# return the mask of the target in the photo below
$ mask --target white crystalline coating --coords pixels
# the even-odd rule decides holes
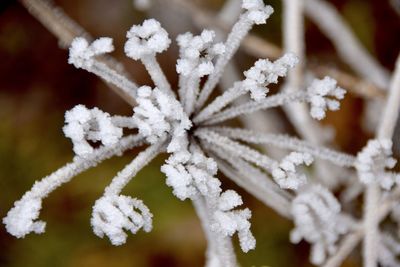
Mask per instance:
[[[18,238],[22,238],[26,235],[32,232],[39,234],[44,232],[45,230],[46,223],[42,221],[37,221],[42,205],[42,200],[39,198],[34,198],[28,193],[20,200],[15,202],[14,206],[7,214],[7,216],[2,220],[6,227],[6,229],[9,233]]]
[[[206,197],[212,197],[218,195],[221,191],[221,182],[213,176],[217,173],[216,163],[212,158],[208,158],[199,153],[192,153],[189,160],[179,161],[175,159],[173,160],[168,159],[166,164],[161,167],[161,171],[166,174],[167,178],[166,181],[167,185],[172,187],[174,195],[183,200],[188,199],[186,198],[195,199],[200,194]]]
[[[173,97],[162,92],[157,87],[153,90],[147,86],[143,86],[138,89],[138,94],[137,101],[138,105],[134,109],[133,121],[138,125],[139,133],[146,137],[147,141],[154,144],[158,139],[167,136],[169,133],[172,137],[171,141],[167,148],[167,152],[170,153],[178,152],[186,149],[187,145],[187,139],[186,132],[191,128],[192,124],[183,109],[180,103]]]
[[[386,171],[386,169],[391,169],[396,165],[396,161],[392,156],[392,141],[388,139],[383,139],[379,140],[375,139],[373,140],[369,140],[367,144],[357,155],[357,160],[355,165],[360,181],[365,184],[369,184],[373,182],[378,182],[382,188],[387,190],[391,189],[395,182],[400,181],[400,175],[392,172]]]
[[[162,28],[160,23],[154,19],[148,19],[143,22],[142,25],[135,25],[127,32],[127,36],[128,40],[125,44],[125,52],[128,57],[138,60],[145,56],[153,55],[156,53],[160,53],[166,50],[169,46],[171,42],[166,31]]]
[[[329,77],[325,77],[323,80],[315,79],[307,89],[310,96],[311,109],[310,113],[313,118],[320,120],[324,118],[326,113],[326,110],[330,110],[334,111],[338,110],[340,106],[340,102],[335,99],[339,100],[343,99],[346,92],[345,90],[337,86],[337,81]]]
[[[336,250],[336,243],[340,236],[348,232],[349,228],[347,221],[340,214],[341,208],[339,203],[329,190],[319,185],[314,185],[297,195],[297,197],[293,200],[291,210],[294,219],[295,227],[291,232],[290,238],[292,243],[298,243],[302,239],[303,239],[312,244],[311,258],[311,262],[317,265],[322,264],[328,255],[332,255]]]
[[[284,189],[291,189],[296,190],[307,183],[307,179],[305,175],[297,173],[296,167],[302,164],[309,166],[313,161],[313,157],[307,153],[293,152],[288,155],[273,169],[272,174],[273,177],[280,187]]]
[[[119,195],[120,196],[112,195],[110,196],[104,196],[97,200],[93,208],[91,222],[94,233],[101,238],[105,235],[108,237],[113,245],[120,245],[126,242],[127,235],[125,231],[129,231],[134,235],[141,227],[146,232],[150,232],[152,228],[152,218],[153,216],[147,207],[143,203],[141,200],[135,199],[127,196]]]
[[[269,17],[273,12],[274,11],[272,7],[264,4],[262,0],[243,0],[242,4],[242,8],[248,10],[247,13],[248,19],[252,21],[256,24],[264,24]]]
[[[256,241],[250,230],[251,225],[249,221],[251,217],[251,211],[247,208],[239,210],[232,210],[243,203],[241,198],[235,191],[231,190],[227,190],[220,195],[217,201],[217,208],[213,214],[212,218],[214,222],[212,223],[211,228],[212,230],[225,236],[231,236],[237,232],[238,233],[241,249],[245,252],[255,248]]]
[[[89,109],[82,105],[78,105],[65,113],[65,125],[63,129],[65,136],[71,139],[73,143],[73,149],[76,155],[84,157],[93,152],[93,147],[89,144],[88,140],[95,142],[100,141],[105,146],[110,146],[116,144],[122,136],[123,132],[121,128],[114,125],[109,114],[100,110],[97,108]]]
[[[276,84],[279,77],[285,77],[290,69],[294,67],[298,63],[298,59],[293,53],[288,53],[283,56],[274,62],[272,62],[267,59],[261,59],[256,62],[253,67],[248,70],[244,72],[246,78],[243,82],[243,88],[248,91],[250,90],[251,98],[257,101],[264,99],[269,90],[267,87],[270,83]]]
[[[69,51],[69,56],[68,63],[73,65],[77,68],[89,68],[93,63],[93,57],[103,54],[111,52],[115,49],[112,43],[113,39],[106,37],[102,37],[97,39],[89,45],[86,39],[80,37],[76,37],[72,42]]]
[[[177,39],[178,44],[180,47],[180,59],[178,59],[176,67],[177,73],[186,76],[192,74],[198,77],[202,77],[208,75],[212,73],[214,69],[214,65],[212,61],[215,57],[221,55],[225,52],[225,48],[224,44],[220,43],[214,43],[215,33],[214,31],[207,30],[203,30],[201,34],[197,36],[194,36],[190,33],[186,33],[178,36]]]

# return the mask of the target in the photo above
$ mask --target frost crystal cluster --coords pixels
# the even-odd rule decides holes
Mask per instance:
[[[51,192],[84,171],[113,156],[117,156],[134,147],[145,148],[113,178],[93,207],[91,221],[94,233],[100,237],[107,236],[115,246],[125,243],[129,235],[140,231],[151,232],[153,216],[148,207],[139,199],[121,194],[122,190],[138,172],[162,152],[169,156],[161,167],[166,183],[177,198],[191,201],[199,217],[208,242],[206,266],[238,266],[231,237],[237,234],[241,250],[245,252],[256,248],[256,240],[251,230],[251,210],[238,207],[244,204],[242,197],[233,189],[224,189],[223,180],[217,178],[220,172],[284,217],[295,222],[289,239],[296,244],[303,239],[311,244],[311,262],[317,265],[337,266],[337,258],[343,258],[349,247],[348,242],[361,239],[365,231],[367,248],[370,241],[369,236],[376,234],[377,259],[384,266],[396,266],[396,257],[400,252],[400,245],[395,239],[373,227],[391,211],[400,224],[398,209],[393,208],[391,191],[400,181],[399,174],[386,170],[393,168],[396,162],[392,157],[392,144],[389,136],[379,135],[371,141],[355,156],[325,148],[316,142],[289,136],[227,126],[227,122],[242,120],[256,112],[281,107],[286,111],[298,106],[309,112],[300,124],[312,118],[320,120],[326,116],[326,112],[338,110],[345,93],[333,78],[309,79],[296,89],[290,80],[282,91],[271,94],[270,86],[286,76],[292,78],[299,63],[297,55],[290,51],[275,60],[259,59],[247,70],[243,72],[243,79],[235,82],[219,94],[214,92],[241,42],[254,25],[265,24],[274,9],[260,0],[242,0],[241,14],[224,42],[217,42],[218,33],[207,29],[196,35],[189,32],[179,35],[176,40],[179,47],[179,57],[176,62],[176,71],[179,76],[177,88],[172,87],[155,57],[169,48],[171,41],[168,33],[156,19],[149,19],[130,28],[124,48],[126,56],[143,63],[154,83],[154,87],[137,85],[103,61],[114,48],[111,38],[101,37],[91,43],[82,37],[76,37],[70,46],[68,63],[97,75],[115,87],[134,105],[130,116],[111,115],[99,109],[78,105],[65,113],[64,135],[71,140],[75,156],[71,162],[33,185],[32,189],[16,202],[3,221],[9,233],[20,238],[32,232],[42,234],[45,230],[45,222],[39,220],[42,201]],[[331,166],[345,169],[356,185],[348,191],[367,190],[367,198],[365,223],[344,210],[339,199],[334,194],[335,187],[341,186],[343,174]],[[386,193],[374,199],[384,207],[371,216],[374,205],[373,197],[382,187]],[[280,153],[261,153],[258,145],[278,149]],[[328,175],[328,171],[338,182],[327,184],[321,175]],[[151,5],[149,1],[135,1],[137,6],[145,8]],[[124,134],[124,129],[135,129],[136,134]]]

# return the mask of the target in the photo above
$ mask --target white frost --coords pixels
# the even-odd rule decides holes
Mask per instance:
[[[112,43],[112,39],[107,37],[102,37],[94,41],[89,45],[86,39],[80,37],[76,37],[72,42],[69,52],[69,56],[68,63],[73,65],[77,68],[90,68],[93,63],[93,57],[106,53],[112,52],[115,49]]]
[[[134,60],[138,60],[145,56],[152,56],[156,53],[160,53],[166,50],[169,46],[171,42],[166,31],[162,28],[160,23],[154,19],[149,19],[144,21],[142,25],[135,25],[127,32],[127,36],[128,40],[125,44],[125,52],[127,56],[133,58]]]
[[[82,105],[78,105],[65,113],[65,125],[63,129],[65,136],[71,139],[73,143],[73,149],[77,156],[85,157],[95,151],[88,141],[94,141],[92,142],[100,141],[105,146],[110,146],[116,144],[121,138],[123,133],[122,128],[118,127],[113,124],[111,116],[107,113],[102,111],[97,108],[89,109]]]
[[[300,174],[296,172],[296,166],[303,164],[309,166],[313,161],[313,157],[307,153],[293,152],[288,155],[273,169],[272,173],[273,177],[280,187],[284,189],[290,189],[297,190],[301,186],[305,185],[307,183],[307,179],[304,174]]]
[[[111,195],[113,196],[104,196],[97,200],[93,208],[91,223],[95,234],[101,238],[105,235],[108,237],[113,245],[120,245],[126,242],[127,235],[124,230],[129,231],[134,235],[141,227],[146,232],[150,232],[152,228],[152,215],[147,207],[143,203],[141,200],[136,199],[126,196],[121,195],[117,196]]]

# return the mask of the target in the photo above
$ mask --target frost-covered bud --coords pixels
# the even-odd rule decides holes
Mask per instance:
[[[190,159],[179,162],[173,155],[168,159],[166,164],[161,167],[161,171],[166,174],[167,178],[166,181],[167,185],[173,187],[173,192],[179,199],[184,200],[188,198],[193,199],[200,193],[202,195],[206,197],[214,197],[221,192],[221,182],[213,176],[216,175],[217,169],[215,161],[211,158],[207,158],[199,153],[193,153],[190,157]]]
[[[196,188],[202,195],[207,197],[219,195],[221,191],[221,183],[218,179],[214,177],[217,173],[216,162],[212,158],[208,158],[203,155],[199,153],[194,153],[187,168],[192,177]]]
[[[143,203],[141,200],[136,199],[126,196],[121,195],[119,196],[114,195],[110,196],[104,196],[97,200],[93,208],[91,223],[95,234],[101,238],[105,235],[108,237],[113,245],[120,245],[126,242],[127,235],[124,230],[129,231],[134,235],[141,227],[146,232],[150,232],[152,228],[152,215],[148,208]]]
[[[147,86],[143,86],[138,89],[138,96],[136,100],[138,104],[134,109],[133,121],[138,125],[139,133],[146,137],[147,141],[154,144],[159,138],[164,138],[168,134],[172,136],[172,139],[167,148],[167,153],[172,153],[188,149],[187,148],[187,139],[186,132],[191,128],[192,124],[187,115],[184,111],[180,103],[173,97],[161,91],[157,88],[153,90]]]
[[[309,94],[310,99],[311,109],[310,113],[313,118],[320,120],[324,118],[326,114],[326,110],[334,111],[340,109],[340,102],[335,99],[339,100],[343,99],[346,92],[345,90],[337,86],[337,81],[329,77],[325,77],[325,78],[321,80],[317,79],[313,80],[313,81],[307,90]]]
[[[99,108],[88,109],[82,105],[78,105],[65,113],[65,125],[63,129],[65,136],[71,139],[73,143],[73,149],[76,155],[83,157],[87,156],[93,152],[93,147],[89,144],[88,140],[95,142],[100,141],[105,146],[110,146],[116,144],[122,136],[123,132],[121,128],[114,125],[109,114],[98,109]]]
[[[295,227],[291,232],[291,242],[296,243],[303,239],[312,244],[311,257],[311,262],[317,265],[321,264],[325,261],[327,254],[332,255],[336,250],[336,243],[341,235],[345,234],[349,229],[349,223],[340,215],[341,208],[339,203],[329,190],[319,185],[314,185],[297,195],[297,197],[293,200],[291,210],[294,219]]]
[[[280,187],[284,189],[291,189],[296,190],[303,185],[307,184],[307,179],[305,175],[297,173],[296,166],[303,164],[308,166],[313,162],[313,158],[310,154],[306,153],[293,152],[288,155],[273,169],[272,174],[273,177]]]
[[[72,41],[71,46],[69,50],[69,56],[68,63],[73,65],[77,68],[89,68],[93,63],[93,57],[103,54],[111,52],[115,49],[112,43],[112,38],[104,37],[99,38],[94,41],[89,45],[86,39],[81,37],[77,37]]]
[[[6,217],[2,219],[5,225],[8,232],[17,238],[21,238],[28,234],[32,232],[39,234],[44,232],[45,230],[46,223],[42,221],[37,221],[42,205],[42,201],[40,198],[36,198],[30,197],[29,192],[27,196],[26,194],[21,200],[15,202],[14,207],[8,212]]]
[[[269,17],[273,12],[274,11],[272,7],[264,4],[262,0],[243,0],[242,4],[242,8],[246,9],[248,18],[250,20],[256,24],[264,24]]]
[[[355,165],[360,181],[365,184],[369,184],[373,182],[378,182],[382,188],[388,190],[392,187],[394,183],[400,181],[400,175],[390,172],[386,171],[386,169],[390,169],[394,167],[397,161],[392,157],[392,141],[388,139],[384,139],[378,140],[374,139],[369,141],[367,145],[358,153],[357,158]]]
[[[232,210],[243,203],[241,198],[235,191],[231,190],[227,190],[220,195],[217,201],[217,208],[213,214],[212,218],[214,222],[212,223],[211,228],[212,230],[221,234],[225,236],[231,236],[235,233],[238,233],[241,249],[245,252],[255,248],[256,241],[250,230],[251,225],[249,221],[251,217],[251,211],[247,208],[240,210]]]
[[[144,21],[142,25],[135,25],[127,32],[127,36],[128,40],[125,44],[125,52],[127,56],[135,60],[138,60],[145,56],[153,55],[156,53],[160,53],[166,50],[169,46],[171,42],[165,29],[163,29],[158,21],[154,19],[149,19]]]
[[[285,77],[287,74],[290,68],[292,68],[298,63],[298,59],[293,53],[288,53],[283,56],[274,62],[271,62],[267,59],[261,59],[256,62],[253,67],[248,70],[244,72],[246,78],[243,82],[243,88],[249,92],[250,90],[251,98],[257,101],[264,99],[269,90],[267,86],[272,83],[276,84],[279,77]]]
[[[167,185],[172,187],[174,195],[180,199],[180,200],[184,200],[188,198],[192,198],[197,195],[197,191],[193,183],[193,179],[192,175],[188,172],[183,164],[172,165],[170,164],[165,164],[161,167],[161,171],[167,176],[166,183]]]
[[[220,43],[214,43],[215,33],[214,31],[207,30],[203,30],[201,34],[197,36],[194,36],[190,33],[186,33],[178,36],[177,39],[178,44],[180,47],[180,59],[178,59],[176,67],[177,73],[187,76],[193,74],[198,77],[202,77],[208,75],[212,73],[214,69],[214,65],[212,61],[215,57],[221,55],[225,52],[225,48],[224,44]]]

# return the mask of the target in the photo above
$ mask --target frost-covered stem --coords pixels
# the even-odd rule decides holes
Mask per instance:
[[[84,37],[87,39],[91,39],[90,35],[81,27],[67,15],[66,15],[62,9],[52,4],[48,1],[36,0],[19,0],[28,10],[31,14],[35,17],[53,34],[59,39],[61,45],[66,48],[70,45],[73,39],[78,36]]]
[[[378,139],[392,139],[400,108],[400,55],[399,55],[396,62],[395,70],[392,77],[389,89],[389,93],[387,97],[385,108],[382,115],[382,119],[378,128],[377,135]]]
[[[109,67],[105,64],[95,59],[93,59],[93,64],[89,67],[84,69],[100,77],[107,82],[112,84],[116,86],[122,90],[124,94],[128,96],[133,99],[137,98],[136,97],[136,92],[137,88],[138,88],[136,84],[128,79],[124,76],[118,73],[114,70]]]
[[[304,0],[283,0],[283,12],[283,34],[284,38],[283,40],[285,53],[294,53],[299,59],[299,63],[288,72],[285,88],[285,91],[294,90],[292,91],[304,90],[304,72],[305,58],[306,60],[304,49],[304,25],[303,10]],[[322,141],[318,131],[322,131],[315,122],[309,115],[308,108],[304,103],[292,103],[284,107],[285,112],[293,125],[301,136],[309,141],[319,143]]]
[[[361,224],[353,233],[347,235],[341,243],[335,254],[328,259],[323,266],[324,267],[340,267],[344,261],[358,243],[359,243],[363,236],[363,229]]]
[[[380,198],[380,191],[378,183],[375,182],[367,186],[364,201],[364,220],[365,234],[363,246],[363,253],[364,267],[376,267],[378,258],[379,231],[378,232],[379,223],[378,210],[378,205]]]
[[[188,77],[184,75],[179,75],[179,79],[178,86],[179,87],[178,92],[179,99],[181,103],[185,103],[186,100],[187,84]]]
[[[387,88],[389,81],[389,73],[370,55],[353,34],[349,27],[334,7],[328,2],[321,0],[305,0],[305,11],[308,17],[312,20],[331,41],[335,47],[340,57],[360,75],[365,79],[373,82],[381,88]]]
[[[299,102],[308,100],[308,94],[305,92],[295,92],[293,93],[282,93],[271,96],[257,102],[253,101],[249,101],[245,103],[229,108],[213,116],[208,120],[204,121],[203,125],[209,125],[219,123],[227,120],[232,119],[241,115],[248,114],[252,113],[256,111],[275,107],[295,101],[299,101]]]
[[[240,16],[239,20],[235,23],[225,43],[225,52],[222,56],[218,58],[213,72],[208,78],[200,94],[195,107],[197,111],[204,105],[208,98],[211,94],[218,83],[220,79],[227,64],[233,56],[237,50],[242,40],[248,33],[252,27],[254,23],[249,17],[247,12]],[[272,8],[270,12],[272,14]]]
[[[197,114],[193,120],[194,123],[200,123],[210,118],[210,116],[218,112],[231,103],[236,99],[241,96],[245,94],[247,91],[242,89],[240,85],[242,84],[238,83],[224,92],[223,94],[215,98],[213,102],[206,106],[201,112]]]
[[[191,75],[187,80],[184,101],[185,99],[184,104],[185,112],[190,116],[194,110],[196,99],[199,93],[200,79],[200,77],[193,75]]]
[[[211,266],[215,262],[219,262],[218,253],[216,246],[216,241],[214,236],[209,226],[210,225],[209,216],[205,203],[204,199],[201,195],[197,198],[192,200],[196,213],[200,220],[205,236],[207,241],[206,262],[205,266]]]
[[[373,267],[377,266],[378,256],[377,244],[379,244],[379,223],[378,208],[380,201],[380,188],[378,183],[374,182],[367,186],[365,196],[365,209],[364,213],[365,233],[365,237],[363,247],[364,267]],[[392,78],[386,105],[382,117],[381,123],[377,131],[377,139],[392,139],[393,134],[399,111],[400,103],[400,56],[396,63],[396,68]]]
[[[236,157],[239,157],[256,165],[268,171],[268,172],[272,172],[273,168],[276,164],[276,161],[258,152],[257,151],[232,140],[227,137],[220,135],[215,132],[203,129],[198,129],[194,134],[203,140],[213,145],[217,146],[221,148],[228,153]]]
[[[171,88],[170,84],[167,79],[158,62],[154,54],[150,55],[145,55],[140,58],[141,61],[150,75],[156,87],[157,87],[162,91],[171,95],[175,95]]]
[[[83,37],[89,41],[93,38],[79,25],[73,20],[60,8],[47,1],[35,0],[19,0],[36,19],[42,23],[51,33],[57,37],[62,47],[68,48],[75,37]],[[113,58],[109,56],[104,56],[99,59],[94,59],[95,61],[102,62],[114,70],[114,72],[125,73],[121,70],[121,65]],[[129,104],[133,106],[136,105],[135,97],[134,99],[130,93],[128,93],[113,85],[108,83],[110,88]]]
[[[237,266],[237,262],[235,254],[229,237],[223,237],[214,233],[210,228],[211,223],[210,218],[210,210],[207,205],[207,203],[203,196],[200,196],[192,201],[196,212],[201,222],[207,241],[206,263],[205,267]]]
[[[41,180],[35,183],[30,191],[26,192],[24,196],[28,196],[35,198],[45,198],[50,193],[63,184],[69,182],[74,177],[90,168],[97,166],[99,163],[116,155],[121,155],[125,151],[137,146],[144,144],[144,137],[137,135],[132,135],[121,139],[118,143],[112,146],[99,148],[85,158],[79,157],[75,157],[73,161],[67,164],[51,174],[45,177]]]
[[[259,132],[237,128],[221,127],[210,127],[209,129],[217,132],[230,138],[237,139],[241,141],[247,142],[255,144],[263,144],[272,145],[281,148],[310,154],[317,158],[329,161],[339,166],[346,167],[353,167],[356,160],[354,156],[336,151],[331,149],[315,145],[309,142],[285,135],[273,134],[267,134]]]
[[[165,139],[161,139],[155,143],[151,145],[145,150],[139,153],[132,162],[124,167],[124,169],[119,172],[116,177],[114,177],[110,185],[106,187],[104,194],[105,196],[109,196],[118,195],[129,181],[145,166],[160,153],[161,153],[164,148],[165,143]]]
[[[302,88],[303,80],[303,68],[305,56],[304,53],[304,31],[303,8],[303,4],[304,0],[284,0],[283,3],[284,10],[283,19],[283,32],[284,38],[283,40],[285,53],[293,53],[299,58],[299,62],[294,68],[290,70],[287,77],[287,81],[290,89],[298,90]]]

